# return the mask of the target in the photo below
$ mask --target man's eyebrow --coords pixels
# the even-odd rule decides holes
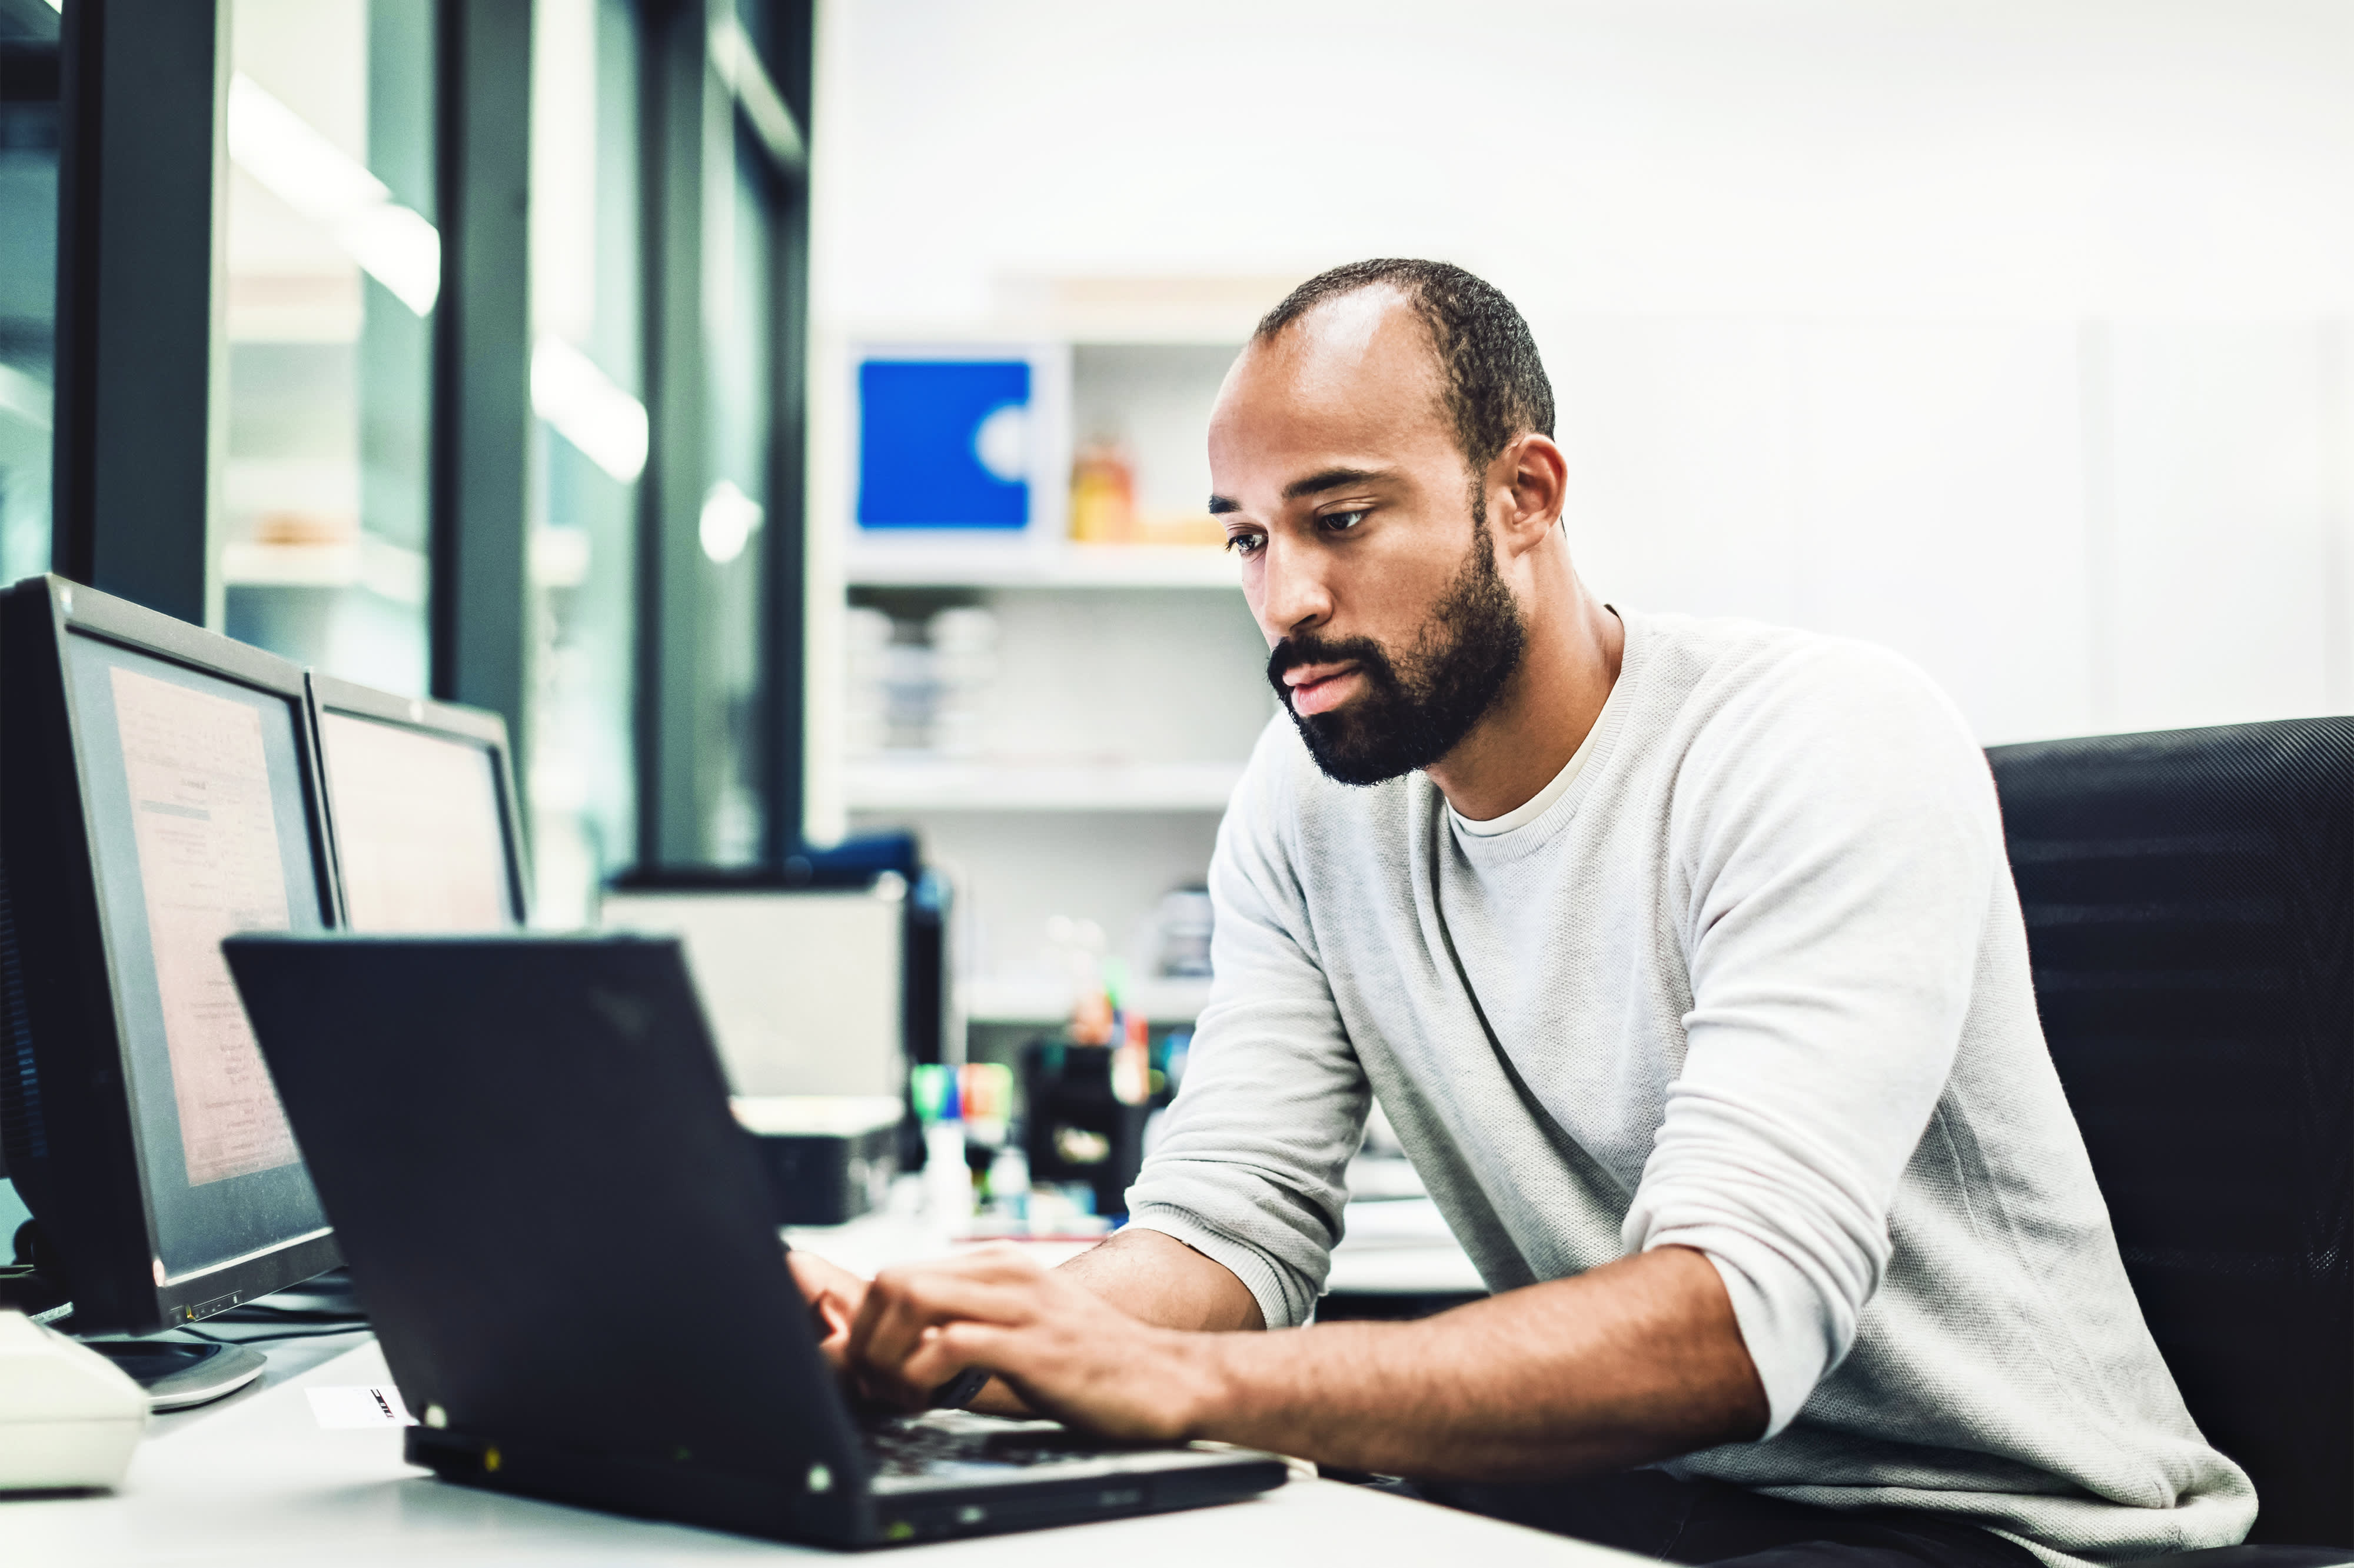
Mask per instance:
[[[1357,483],[1385,480],[1394,477],[1390,471],[1350,468],[1335,468],[1312,474],[1295,481],[1285,487],[1282,494],[1284,501],[1290,501]],[[1240,502],[1214,493],[1209,499],[1207,511],[1214,515],[1230,514],[1242,510]]]
[[[1290,501],[1353,484],[1393,477],[1389,471],[1352,468],[1336,468],[1320,471],[1292,482],[1283,490],[1283,500]]]

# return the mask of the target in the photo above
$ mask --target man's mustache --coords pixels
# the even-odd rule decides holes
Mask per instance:
[[[1271,651],[1266,673],[1270,683],[1282,691],[1282,675],[1290,669],[1310,664],[1352,662],[1362,665],[1376,682],[1392,670],[1387,656],[1378,644],[1365,637],[1328,640],[1309,635],[1282,638]]]

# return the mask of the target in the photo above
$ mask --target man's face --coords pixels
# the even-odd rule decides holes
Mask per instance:
[[[1396,292],[1377,287],[1328,302],[1246,352],[1227,378],[1209,429],[1214,503],[1243,563],[1245,594],[1271,649],[1267,674],[1323,771],[1341,782],[1368,785],[1440,760],[1478,724],[1519,663],[1524,638],[1515,599],[1497,572],[1484,514],[1446,410],[1427,333]]]

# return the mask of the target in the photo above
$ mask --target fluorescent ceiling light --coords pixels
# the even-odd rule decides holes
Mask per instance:
[[[433,309],[440,284],[440,241],[436,227],[416,211],[394,201],[388,186],[247,75],[232,77],[228,104],[228,143],[232,160],[299,213],[325,230],[354,260],[421,318]]]
[[[705,556],[716,564],[726,566],[739,557],[753,534],[762,526],[765,509],[727,479],[716,482],[707,493],[699,514],[699,539]]]
[[[594,361],[561,337],[543,334],[535,343],[529,375],[534,412],[618,482],[633,482],[642,471],[649,450],[649,423],[644,405],[612,382]]]
[[[707,30],[707,56],[715,72],[743,109],[752,128],[781,170],[796,173],[806,167],[807,144],[792,114],[768,73],[753,44],[733,15],[722,10],[712,18]]]
[[[597,314],[599,70],[597,0],[535,0],[532,7],[529,225],[530,309],[535,334],[554,333],[574,342],[589,341]]]

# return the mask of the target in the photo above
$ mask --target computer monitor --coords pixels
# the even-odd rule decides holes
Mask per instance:
[[[0,597],[0,989],[8,1034],[0,1044],[0,1128],[10,1173],[38,1229],[44,1264],[70,1295],[69,1332],[144,1334],[195,1321],[336,1266],[341,1258],[220,952],[221,938],[239,930],[315,931],[340,924],[303,672],[287,661],[58,577],[21,581]]]
[[[905,979],[908,950],[906,881],[894,873],[866,889],[610,890],[601,902],[601,922],[608,928],[681,937],[733,1092],[739,1097],[900,1097],[907,1076]]]
[[[330,836],[347,925],[361,931],[464,933],[514,927],[526,919],[527,906],[517,810],[504,721],[497,715],[471,707],[403,697],[315,673],[308,678],[326,793]]]

